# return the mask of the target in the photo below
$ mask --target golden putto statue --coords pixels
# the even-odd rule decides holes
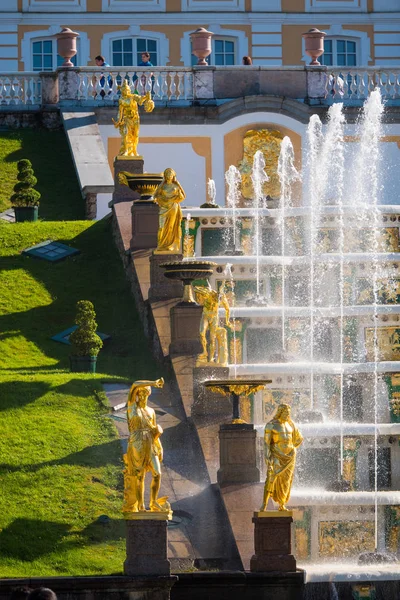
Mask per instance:
[[[161,463],[163,459],[163,450],[160,439],[163,430],[156,422],[155,411],[146,404],[151,392],[151,387],[162,388],[165,381],[161,378],[155,381],[143,380],[134,382],[129,393],[127,405],[127,416],[129,431],[129,437],[127,451],[123,458],[125,463],[124,480],[124,500],[123,513],[130,513],[145,512],[144,487],[146,473],[150,471],[152,475],[152,480],[150,488],[150,499],[149,508],[150,512],[159,512],[170,513],[170,507],[166,497],[158,498],[161,482]]]
[[[269,177],[269,181],[264,183],[263,190],[264,195],[276,198],[280,198],[280,183],[278,173],[278,162],[280,153],[281,143],[283,139],[283,134],[277,130],[250,130],[246,132],[243,141],[243,159],[238,163],[238,168],[242,176],[242,196],[247,199],[252,199],[254,195],[253,186],[251,177],[254,156],[258,149],[262,151],[265,162],[265,171]]]
[[[222,366],[226,366],[229,360],[228,351],[228,344],[226,328],[219,325],[219,316],[218,312],[220,307],[225,309],[225,326],[231,328],[234,326],[230,321],[230,308],[225,291],[225,281],[223,281],[219,291],[214,291],[208,281],[208,286],[196,286],[194,289],[197,302],[203,306],[203,309],[200,326],[200,340],[204,351],[199,355],[197,363],[202,364],[216,363]],[[209,337],[209,341],[207,345],[207,332]]]
[[[140,120],[138,106],[144,105],[145,112],[152,112],[154,108],[154,103],[151,97],[150,91],[143,96],[131,92],[128,82],[125,78],[123,84],[119,87],[121,94],[119,101],[119,107],[117,120],[112,119],[115,127],[118,128],[121,136],[121,145],[118,156],[133,157],[138,157],[137,149],[139,138],[139,132]]]
[[[186,197],[184,190],[177,180],[175,171],[168,167],[164,172],[162,181],[156,190],[153,197],[155,203],[160,207],[159,214],[158,245],[155,254],[176,254],[181,252],[181,244],[182,232],[181,228],[182,212],[180,204]]]
[[[296,454],[296,450],[303,440],[302,436],[291,419],[290,415],[291,411],[290,406],[286,404],[280,404],[274,417],[265,425],[264,440],[264,448],[267,474],[265,483],[263,501],[260,512],[266,511],[270,496],[279,506],[279,511],[287,511],[285,504],[289,501],[295,468]]]

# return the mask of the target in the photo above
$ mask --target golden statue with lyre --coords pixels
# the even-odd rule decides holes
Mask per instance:
[[[118,116],[116,121],[112,119],[114,126],[118,129],[121,136],[121,144],[118,157],[138,157],[137,149],[139,138],[140,117],[139,115],[138,106],[144,105],[145,112],[152,112],[154,108],[154,102],[151,98],[151,92],[149,91],[144,95],[140,95],[136,93],[132,93],[129,84],[125,78],[123,84],[119,87],[121,94],[118,106]]]

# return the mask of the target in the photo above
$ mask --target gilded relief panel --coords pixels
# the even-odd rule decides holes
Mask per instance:
[[[370,521],[321,521],[319,524],[319,553],[321,557],[330,557],[341,558],[358,555],[362,552],[373,552],[375,547],[375,541],[374,522]]]
[[[346,229],[344,232],[344,252],[348,253],[355,252],[365,252],[370,251],[377,244],[377,251],[390,253],[395,252],[399,252],[399,229],[396,227],[382,228],[378,229],[377,240],[374,239],[374,230],[370,229]],[[317,233],[317,248],[320,253],[338,252],[340,248],[340,243],[339,230],[336,228],[320,228]]]
[[[238,163],[238,168],[242,176],[242,196],[247,199],[252,199],[254,194],[251,176],[253,165],[253,158],[257,151],[261,150],[265,161],[265,170],[270,180],[264,184],[263,189],[264,195],[273,198],[280,198],[280,184],[277,170],[281,144],[283,138],[283,134],[276,130],[264,130],[250,130],[246,132],[243,141],[243,159]]]
[[[378,361],[395,361],[400,360],[400,327],[391,326],[393,327],[380,327],[376,329],[376,337],[378,352]],[[375,360],[374,346],[375,332],[375,328],[365,328],[365,334],[367,357],[367,361],[372,362]]]
[[[293,418],[297,419],[300,414],[305,410],[309,410],[311,407],[310,395],[308,390],[272,389],[266,389],[262,391],[264,421],[266,422],[271,419],[279,404],[285,403],[291,406]]]

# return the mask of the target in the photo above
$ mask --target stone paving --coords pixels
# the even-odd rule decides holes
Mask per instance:
[[[5,221],[7,222],[14,223],[15,221],[14,209],[10,208],[0,214],[0,219]]]
[[[196,430],[191,420],[186,418],[181,399],[174,394],[166,381],[163,389],[153,389],[148,403],[156,412],[157,421],[165,431],[161,439],[164,449],[164,457],[162,481],[160,496],[168,495],[174,514],[168,530],[168,553],[173,571],[190,569],[194,566],[200,568],[218,568],[233,569],[240,568],[240,561],[222,502],[218,486],[211,484]],[[125,453],[128,437],[128,430],[126,418],[126,403],[129,387],[122,384],[102,384],[111,406],[113,417],[121,439],[123,449]],[[147,492],[149,480],[145,488]]]

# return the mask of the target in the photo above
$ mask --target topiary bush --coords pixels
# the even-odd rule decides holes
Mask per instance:
[[[71,335],[69,339],[73,347],[73,356],[97,356],[103,345],[101,338],[96,333],[97,328],[96,315],[93,304],[89,301],[81,300],[76,304],[77,312],[75,322],[78,327]]]
[[[23,159],[17,162],[18,175],[17,176],[18,182],[14,187],[14,193],[11,197],[12,206],[18,207],[31,206],[38,206],[41,195],[38,191],[32,188],[37,184],[37,179],[34,175],[31,162],[27,159]]]

